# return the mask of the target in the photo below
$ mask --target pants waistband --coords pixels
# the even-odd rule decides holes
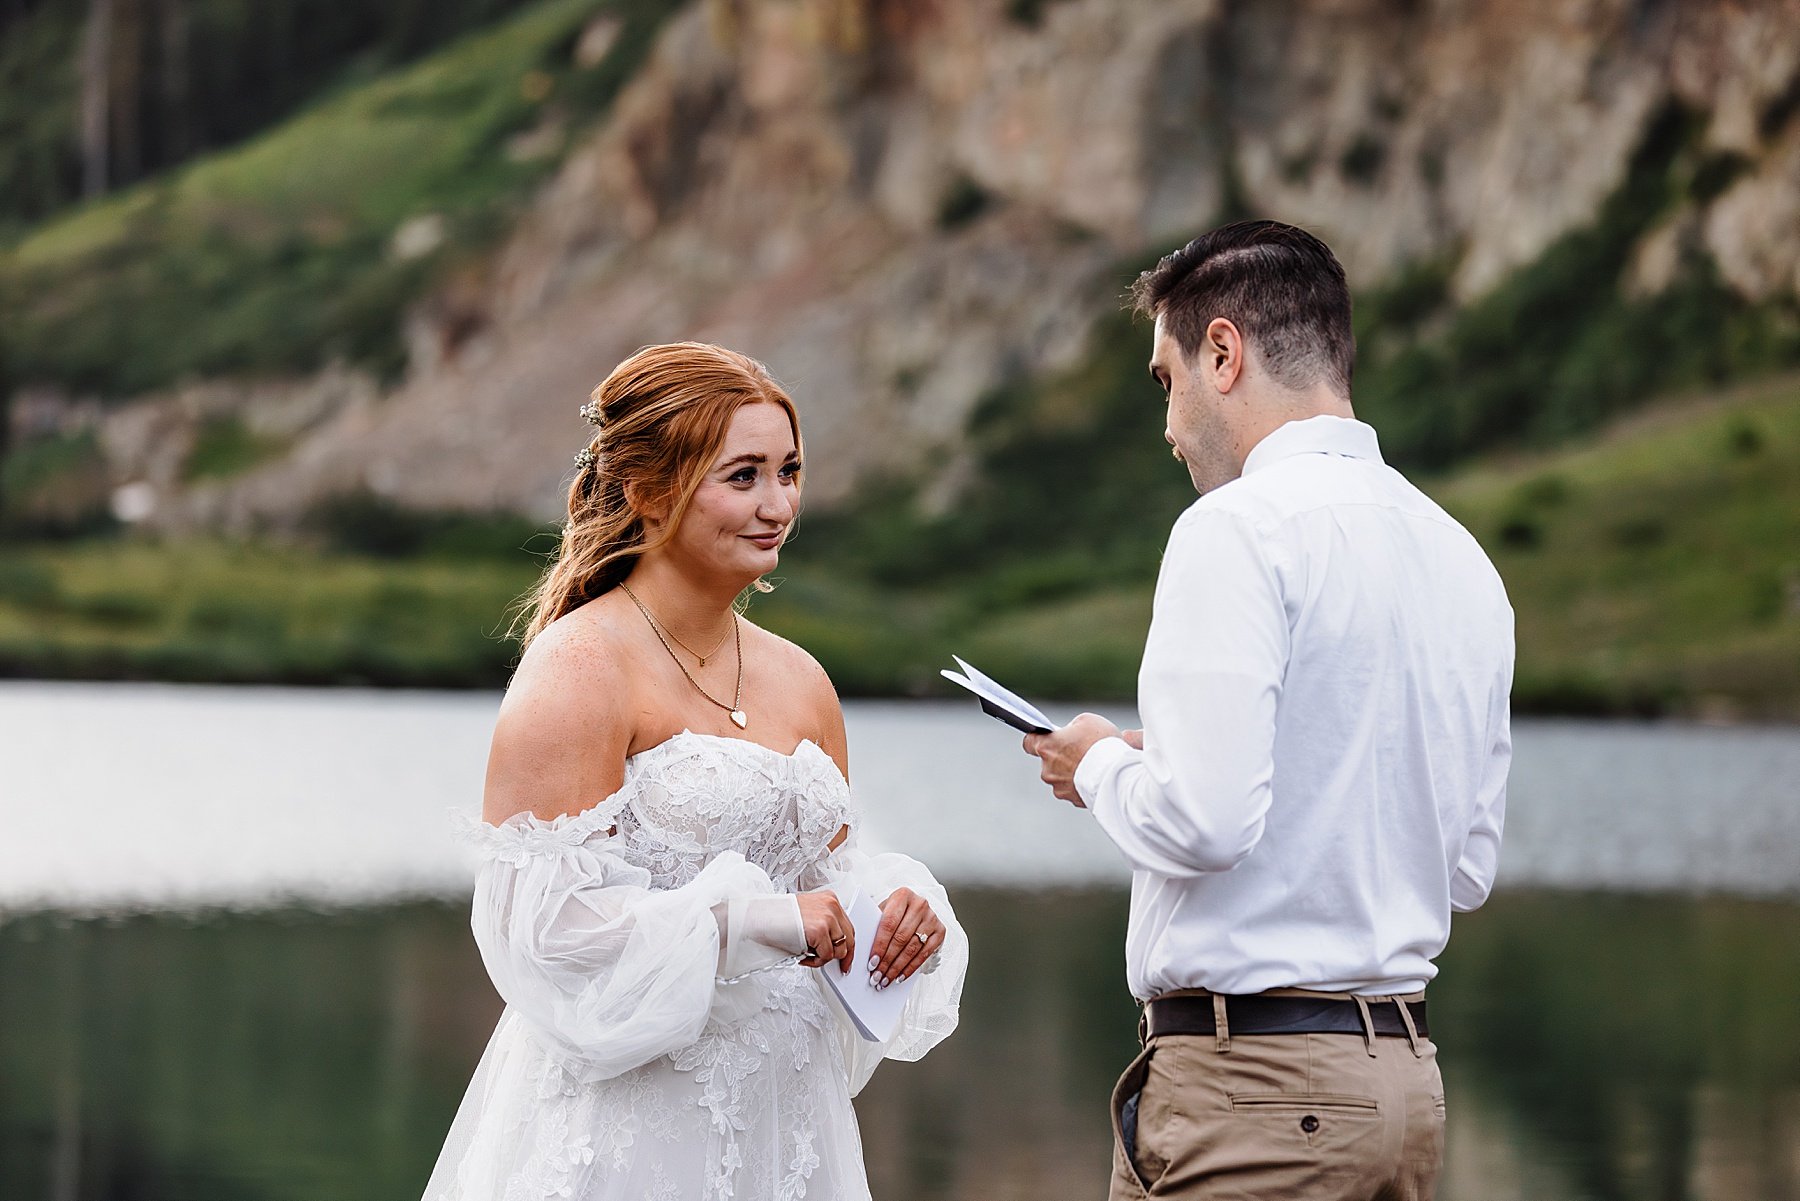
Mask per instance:
[[[1211,1035],[1219,1041],[1221,1051],[1227,1048],[1231,1035],[1269,1035],[1319,1033],[1362,1034],[1369,1042],[1372,1053],[1374,1037],[1405,1037],[1416,1047],[1419,1038],[1428,1036],[1429,1027],[1424,993],[1379,997],[1286,990],[1250,995],[1224,995],[1197,990],[1161,995],[1146,1004],[1139,1034],[1142,1041],[1168,1035]]]

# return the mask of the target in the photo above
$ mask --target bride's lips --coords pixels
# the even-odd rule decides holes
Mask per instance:
[[[759,535],[746,535],[742,536],[762,550],[773,550],[779,547],[782,537],[782,531],[774,531],[767,534]]]

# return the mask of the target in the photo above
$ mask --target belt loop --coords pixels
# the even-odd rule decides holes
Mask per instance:
[[[1142,1008],[1137,1026],[1137,1035],[1141,1047],[1147,1046],[1148,1038],[1148,1021],[1149,1011],[1147,1004]]]
[[[1422,1053],[1419,1046],[1417,1030],[1408,1006],[1398,995],[1391,998],[1399,1011],[1402,1022],[1406,1030],[1410,1047],[1415,1058],[1422,1058]]]
[[[1230,1039],[1226,1000],[1224,994],[1212,993],[1215,1028],[1215,1050],[1220,1053],[1228,1053],[1230,1049]]]
[[[1353,998],[1358,1009],[1364,1033],[1368,1057],[1377,1057],[1375,1042],[1375,1035],[1372,1018],[1367,1000],[1361,994],[1353,994]]]

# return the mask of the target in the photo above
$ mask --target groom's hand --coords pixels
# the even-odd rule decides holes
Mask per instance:
[[[1083,713],[1059,729],[1046,734],[1027,734],[1023,742],[1024,749],[1042,761],[1041,777],[1052,789],[1056,796],[1078,807],[1085,807],[1075,787],[1073,777],[1082,759],[1095,743],[1106,737],[1121,736],[1121,731],[1107,719],[1091,713]]]

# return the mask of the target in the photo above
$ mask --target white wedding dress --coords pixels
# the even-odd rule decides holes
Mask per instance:
[[[847,784],[830,757],[808,741],[789,756],[745,740],[684,732],[629,759],[620,791],[590,809],[547,822],[523,813],[496,827],[473,821],[469,832],[482,852],[471,925],[488,971],[507,1006],[458,1111],[424,1201],[799,1201],[859,1201],[869,1196],[852,1100],[882,1058],[916,1059],[954,1030],[967,958],[967,942],[942,889],[923,866],[901,854],[866,855],[856,848],[856,820]],[[818,972],[793,961],[798,915],[788,893],[855,886],[878,902],[903,885],[923,896],[949,929],[944,945],[915,986],[899,1029],[885,1045],[861,1040],[828,994]],[[847,823],[851,835],[835,853],[827,845]]]

